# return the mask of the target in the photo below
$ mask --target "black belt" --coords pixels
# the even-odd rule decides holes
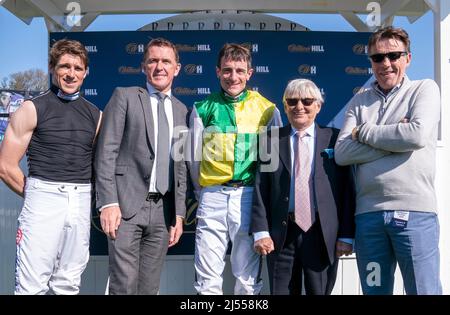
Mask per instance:
[[[146,199],[146,201],[154,201],[156,203],[161,199],[163,198],[163,195],[160,193],[148,192]]]
[[[222,184],[222,186],[224,186],[236,188],[243,187],[245,186],[243,181],[232,180]]]

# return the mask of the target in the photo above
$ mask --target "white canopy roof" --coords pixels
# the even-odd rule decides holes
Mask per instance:
[[[80,0],[76,1],[70,0],[4,0],[2,5],[19,18],[29,24],[34,17],[45,17],[49,31],[83,31],[98,15],[107,14],[149,14],[172,13],[188,13],[205,10],[238,12],[242,10],[260,13],[309,13],[340,14],[359,31],[368,31],[368,27],[360,20],[357,14],[368,14],[373,10],[371,6],[378,3],[381,7],[381,16],[382,24],[388,23],[395,16],[407,16],[411,22],[420,17],[430,9],[429,4],[437,0],[379,0],[375,2],[368,0],[359,1],[351,0],[226,0],[168,0],[160,1],[131,0],[125,1],[119,0],[97,1]],[[75,27],[67,25],[66,15],[82,15],[81,26]]]

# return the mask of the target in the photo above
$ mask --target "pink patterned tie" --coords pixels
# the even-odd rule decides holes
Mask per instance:
[[[312,217],[311,200],[312,188],[311,165],[311,156],[308,145],[305,138],[306,136],[306,131],[299,131],[297,134],[297,149],[295,152],[294,168],[295,176],[295,221],[300,228],[306,233],[312,225],[315,217]]]

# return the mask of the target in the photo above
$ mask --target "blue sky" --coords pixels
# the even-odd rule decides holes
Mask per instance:
[[[29,26],[17,18],[4,8],[0,6],[0,40],[1,44],[0,55],[0,79],[12,73],[33,68],[47,69],[47,56],[48,38],[45,24],[42,18],[35,18]],[[405,17],[396,17],[393,25],[405,28],[411,37],[413,58],[412,64],[407,72],[411,79],[434,78],[433,25],[433,15],[430,11],[411,25]],[[128,15],[116,16],[101,16],[88,27],[87,31],[137,30],[141,26],[171,15]],[[287,14],[286,14],[280,14],[280,16],[303,25],[314,31],[355,31],[342,17],[336,15]]]

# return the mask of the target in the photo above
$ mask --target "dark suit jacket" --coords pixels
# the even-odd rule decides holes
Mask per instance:
[[[354,238],[354,220],[355,202],[353,178],[350,167],[342,167],[337,165],[332,157],[327,155],[324,149],[333,149],[338,135],[339,130],[332,128],[326,128],[316,125],[314,184],[316,206],[330,263],[335,261],[335,245],[338,237],[347,238]],[[282,248],[286,238],[288,217],[289,198],[293,198],[290,194],[291,171],[291,159],[290,140],[291,124],[279,129],[279,147],[275,146],[270,155],[270,159],[266,161],[260,161],[256,178],[252,213],[251,232],[269,231],[274,243],[275,248],[274,255]],[[261,172],[261,167],[275,161],[274,159],[279,159],[278,166],[274,172]],[[263,134],[260,140],[264,143],[273,143],[277,132],[273,130],[268,133],[266,138]]]
[[[129,218],[135,215],[142,207],[147,195],[152,167],[155,159],[154,148],[154,130],[150,99],[147,89],[142,87],[134,87],[122,88],[118,87],[114,92],[103,113],[102,125],[99,134],[95,162],[97,208],[112,203],[119,203],[123,218]],[[174,226],[176,215],[185,216],[186,208],[185,204],[187,177],[186,165],[183,159],[179,161],[174,160],[173,169],[174,178],[171,178],[172,196],[169,200],[174,200],[174,207],[171,207],[170,222]],[[177,143],[176,150],[182,151],[184,147],[179,145],[181,141],[185,142],[187,135],[187,107],[172,96],[174,131],[173,143]],[[177,126],[181,132],[175,132]]]

